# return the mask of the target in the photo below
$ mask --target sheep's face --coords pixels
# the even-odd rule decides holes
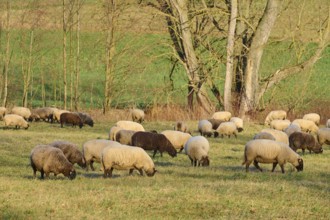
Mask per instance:
[[[93,127],[94,123],[93,120],[87,120],[86,123],[91,127]]]
[[[170,156],[175,157],[177,156],[177,151],[176,150],[173,146],[169,146],[169,144],[167,148],[168,150],[167,151]]]
[[[157,171],[154,167],[150,173],[150,171],[145,173],[148,175],[146,176],[150,177],[154,176],[154,175]]]
[[[323,148],[321,146],[317,146],[313,148],[312,151],[317,154],[319,153],[323,153]]]
[[[208,156],[203,156],[200,162],[201,166],[209,166],[210,164],[210,162]]]
[[[79,128],[82,128],[83,127],[83,123],[81,121],[79,124]]]
[[[303,159],[302,158],[298,158],[298,166],[297,164],[296,168],[298,172],[300,171],[303,171]]]
[[[72,169],[69,174],[69,176],[68,176],[70,180],[71,180],[75,179],[76,175],[76,171],[73,169]]]

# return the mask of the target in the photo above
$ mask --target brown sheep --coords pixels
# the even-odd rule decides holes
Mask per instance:
[[[221,123],[226,122],[223,120],[215,119],[211,118],[213,119],[208,119],[208,120],[212,125],[212,129],[216,130],[219,126]]]
[[[303,154],[305,153],[305,149],[307,148],[311,154],[311,150],[312,151],[315,153],[322,153],[323,151],[322,147],[314,137],[313,135],[307,133],[301,132],[295,132],[291,134],[289,138],[289,146],[295,151],[297,151],[297,149],[302,149]]]
[[[144,132],[140,131],[135,133],[132,137],[132,145],[134,146],[143,148],[145,150],[152,150],[154,151],[153,156],[154,158],[158,150],[160,152],[161,156],[164,151],[168,152],[170,156],[174,157],[178,154],[176,150],[169,140],[164,136],[166,135],[149,132]]]
[[[76,172],[73,166],[67,159],[62,151],[49,145],[38,145],[32,149],[30,156],[30,163],[33,170],[33,175],[36,179],[36,172],[39,171],[41,172],[41,179],[44,179],[44,173],[48,179],[51,172],[56,175],[61,173],[65,176],[72,180],[76,177]]]
[[[81,119],[84,125],[85,124],[86,124],[90,126],[91,127],[93,127],[94,123],[94,122],[90,115],[86,113],[78,112],[76,112]]]
[[[62,113],[60,116],[60,120],[61,126],[63,129],[63,124],[72,124],[72,127],[76,127],[74,126],[78,125],[80,129],[81,128],[83,127],[83,123],[81,119],[77,114],[73,113],[65,112],[67,113]]]

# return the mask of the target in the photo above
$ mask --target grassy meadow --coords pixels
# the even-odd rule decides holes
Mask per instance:
[[[161,158],[158,153],[154,159],[158,172],[154,177],[140,176],[135,172],[133,176],[128,176],[128,171],[114,171],[114,179],[104,179],[101,171],[91,171],[87,172],[76,165],[77,177],[71,181],[60,174],[57,178],[52,177],[47,180],[40,180],[40,172],[37,173],[38,179],[33,179],[32,169],[29,165],[29,155],[32,148],[38,144],[50,143],[55,140],[68,140],[81,146],[85,141],[97,138],[108,139],[108,130],[114,124],[114,120],[97,119],[94,127],[73,128],[69,127],[61,128],[59,124],[51,124],[43,122],[32,123],[28,130],[18,130],[6,129],[0,131],[0,219],[138,219],[329,219],[330,185],[329,159],[330,153],[330,147],[325,145],[323,154],[317,155],[307,153],[304,157],[304,171],[299,173],[289,163],[285,167],[286,173],[282,174],[278,166],[275,173],[270,172],[271,164],[260,164],[265,171],[261,173],[251,166],[250,173],[245,173],[245,169],[242,165],[244,144],[253,137],[253,135],[264,127],[256,123],[245,123],[245,131],[239,133],[238,138],[208,138],[211,146],[209,154],[211,163],[209,167],[191,167],[189,158],[183,153],[172,159],[167,153]],[[174,121],[147,121],[143,124],[147,131],[153,129],[160,131],[172,128]],[[189,121],[191,130],[195,130],[197,126],[197,121]],[[0,129],[5,125],[0,121]],[[196,131],[192,135],[198,135]],[[98,170],[99,164],[95,165]]]

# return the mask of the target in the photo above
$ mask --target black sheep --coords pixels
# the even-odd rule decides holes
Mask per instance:
[[[78,114],[66,112],[67,113],[63,113],[60,115],[60,119],[61,127],[63,127],[63,124],[72,124],[73,128],[74,127],[77,125],[80,127],[78,128],[82,128],[83,124],[83,122],[79,116],[78,115]]]
[[[310,134],[302,132],[293,132],[289,137],[289,146],[295,151],[300,148],[300,150],[301,148],[304,155],[306,147],[309,150],[310,154],[312,150],[315,153],[322,153],[323,151],[322,147],[314,137]]]

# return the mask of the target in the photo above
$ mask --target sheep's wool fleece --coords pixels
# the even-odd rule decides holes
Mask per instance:
[[[110,146],[112,147],[117,146],[121,146],[121,144],[115,141],[108,140],[102,139],[95,139],[85,142],[83,145],[83,153],[86,160],[93,158],[94,158],[99,161],[100,161],[101,157],[101,154],[104,148]]]
[[[5,114],[3,121],[4,119],[5,125],[6,126],[17,126],[25,128],[28,127],[28,123],[26,122],[22,116],[13,114],[7,114],[6,116]]]
[[[223,122],[225,123],[221,123],[217,129],[217,131],[221,134],[231,135],[232,134],[237,133],[237,128],[234,122]]]
[[[188,140],[188,139],[192,137],[190,134],[179,131],[170,130],[166,130],[160,133],[166,136],[166,137],[172,144],[175,148],[180,148],[184,146],[184,145]]]
[[[141,124],[135,122],[129,121],[118,121],[116,124],[116,126],[120,127],[126,130],[141,131],[145,131],[145,130]]]
[[[262,129],[261,132],[265,132],[269,133],[274,136],[275,140],[279,142],[286,143],[284,144],[289,144],[289,139],[286,133],[283,132],[278,130],[266,128],[267,129]]]
[[[318,126],[312,121],[304,119],[296,119],[291,123],[294,124],[298,124],[301,128],[302,131],[310,131],[317,132],[318,128]]]
[[[271,111],[267,116],[265,120],[265,124],[268,125],[269,125],[272,120],[279,119],[281,120],[286,119],[287,115],[287,113],[283,110],[273,110],[275,111]]]
[[[211,122],[210,122],[207,120],[200,120],[198,124],[198,130],[200,131],[209,132],[207,131],[212,131],[212,126]]]
[[[210,148],[208,140],[205,137],[201,136],[194,136],[189,139],[184,146],[185,153],[191,157],[191,158],[199,160],[203,157],[201,156],[207,156],[208,154],[209,148]]]
[[[125,145],[120,146],[122,147],[108,147],[103,150],[102,154],[102,158],[103,166],[107,169],[108,169],[112,167],[119,170],[124,170],[136,168],[145,170],[145,172],[149,172],[152,173],[154,169],[154,164],[152,160],[148,154],[141,148],[137,147],[133,147]]]
[[[231,113],[226,111],[218,111],[220,112],[215,112],[212,116],[213,119],[216,119],[225,121],[229,121],[231,117]]]

